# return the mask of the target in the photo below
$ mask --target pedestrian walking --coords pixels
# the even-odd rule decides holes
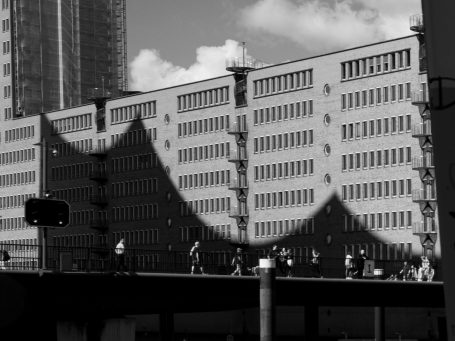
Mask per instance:
[[[242,276],[243,260],[242,250],[241,248],[237,248],[236,253],[233,258],[231,264],[235,269],[233,273],[231,273],[231,275],[235,275]]]
[[[199,241],[196,241],[193,247],[191,248],[190,252],[190,256],[192,261],[191,274],[194,274],[195,267],[199,267],[201,274],[204,274],[202,259],[200,251],[200,245]]]
[[[352,279],[353,269],[353,258],[350,251],[348,251],[345,258],[345,278],[348,279]]]
[[[7,266],[10,259],[11,258],[7,250],[3,250],[1,253],[1,256],[0,269],[5,270],[7,269]]]
[[[294,256],[291,249],[288,249],[287,252],[286,256],[287,270],[287,277],[293,277],[294,258]]]
[[[125,263],[125,243],[123,238],[122,237],[116,246],[114,250],[117,258],[117,270],[118,272],[127,270]]]
[[[311,269],[312,267],[313,277],[323,278],[321,270],[320,259],[320,252],[318,252],[314,247],[312,250]]]
[[[365,250],[361,248],[359,256],[357,259],[356,264],[356,276],[358,279],[362,279],[365,265],[365,260],[368,260],[369,258],[366,254]]]

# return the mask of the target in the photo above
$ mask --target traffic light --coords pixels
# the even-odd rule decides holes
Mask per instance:
[[[69,224],[70,208],[68,202],[61,200],[32,198],[25,202],[25,218],[28,223],[33,226],[60,227],[65,227]]]

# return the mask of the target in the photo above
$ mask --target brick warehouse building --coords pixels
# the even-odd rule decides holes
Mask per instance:
[[[440,258],[435,201],[430,125],[426,103],[426,78],[420,34],[261,68],[249,61],[228,61],[230,75],[114,99],[101,89],[91,97],[94,103],[2,122],[1,161],[1,241],[20,244],[38,243],[38,232],[23,221],[23,205],[28,196],[37,196],[41,179],[57,198],[68,200],[71,205],[71,225],[65,229],[50,231],[52,245],[113,246],[123,236],[128,247],[181,250],[184,257],[195,240],[201,240],[204,249],[221,255],[238,245],[246,249],[267,249],[273,244],[293,248],[296,256],[308,257],[315,247],[325,256],[342,257],[350,249],[355,256],[363,247],[372,258],[398,260],[426,254],[432,257]],[[39,142],[46,142],[41,159]]]

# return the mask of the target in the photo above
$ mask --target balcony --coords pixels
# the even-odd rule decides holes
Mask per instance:
[[[88,155],[96,157],[102,158],[107,156],[107,151],[106,147],[98,146],[93,148],[89,151],[88,150]]]
[[[90,222],[90,228],[97,230],[101,232],[105,232],[107,229],[108,231],[109,223],[107,220],[108,219],[95,219]]]
[[[431,123],[432,122],[428,121],[424,123],[419,123],[413,126],[412,129],[412,137],[428,137],[432,135],[431,124]]]
[[[89,173],[89,179],[92,180],[99,182],[103,182],[107,181],[107,174],[106,170],[95,170]]]
[[[424,32],[424,28],[423,15],[421,14],[415,14],[409,17],[410,24],[410,30],[418,33],[422,33]]]
[[[237,150],[231,150],[228,158],[228,162],[244,162],[248,161],[248,157],[246,152],[241,152]]]
[[[235,57],[230,59],[226,60],[226,70],[231,72],[238,73],[244,73],[251,70],[264,67],[264,63],[258,61],[252,58],[248,57],[239,58],[241,57]]]
[[[412,193],[412,200],[415,202],[436,202],[436,195],[435,190],[431,187],[429,186],[430,188],[426,190],[425,189],[421,189],[413,190]]]
[[[228,187],[229,190],[241,190],[248,189],[248,182],[247,180],[243,180],[241,181],[237,179],[233,179],[230,183]]]
[[[412,161],[412,169],[416,170],[423,169],[433,169],[434,167],[434,162],[433,157],[425,156],[421,156],[419,157],[414,157]]]
[[[428,104],[429,102],[429,95],[427,91],[423,91],[419,90],[420,91],[414,91],[411,95],[411,102],[413,105],[417,105]]]
[[[248,130],[246,124],[240,124],[236,122],[235,122],[229,127],[228,132],[228,134],[243,134],[248,133]]]
[[[436,233],[437,231],[436,225],[433,219],[431,222],[432,223],[418,222],[414,222],[412,226],[413,230],[413,234],[419,234]]]
[[[93,205],[102,206],[106,206],[108,203],[108,199],[106,195],[92,195],[90,198],[90,203]]]
[[[234,208],[231,208],[229,213],[229,217],[234,218],[241,218],[248,217],[249,215],[248,208],[244,207],[246,208],[232,207]]]

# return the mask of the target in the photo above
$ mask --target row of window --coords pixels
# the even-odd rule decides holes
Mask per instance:
[[[36,246],[38,245],[38,239],[36,238],[27,238],[27,239],[5,240],[0,241],[0,245],[1,249],[5,249],[9,251],[24,250],[36,250]]]
[[[55,157],[63,157],[70,156],[83,153],[88,153],[93,150],[93,144],[92,139],[83,139],[85,140],[80,140],[61,143],[51,144],[50,149],[55,151],[52,156]]]
[[[93,163],[89,162],[83,163],[77,163],[60,166],[55,167],[51,167],[50,180],[57,181],[62,180],[66,180],[78,178],[86,178],[90,176],[92,172],[93,168]]]
[[[90,200],[90,199],[93,194],[93,187],[91,186],[86,186],[82,187],[71,188],[52,190],[53,194],[56,198],[70,202],[86,201]]]
[[[123,231],[112,232],[113,240],[116,242],[123,238],[126,245],[142,245],[159,244],[159,229],[143,229],[145,230]]]
[[[36,179],[36,175],[35,171],[24,171],[26,172],[22,172],[7,174],[0,175],[0,187],[7,187],[11,186],[24,185],[28,184],[35,183]]]
[[[158,203],[150,203],[152,204],[137,205],[129,206],[113,207],[111,212],[113,212],[111,216],[114,222],[123,222],[138,221],[145,220],[158,219],[159,215],[158,208]]]
[[[179,190],[193,189],[206,187],[213,186],[222,186],[230,184],[230,170],[221,170],[219,171],[215,171],[205,172],[179,176]]]
[[[254,166],[254,180],[257,181],[273,180],[292,177],[306,176],[310,176],[314,174],[314,160],[312,159],[305,160],[287,161],[280,163],[270,163],[272,164]]]
[[[133,146],[137,145],[146,144],[157,140],[157,128],[150,128],[148,129],[142,129],[130,131],[123,133],[111,135],[111,144],[112,148],[117,148]]]
[[[366,230],[385,229],[412,228],[412,211],[401,211],[357,214],[343,215],[343,232],[352,232]]]
[[[114,198],[125,197],[137,196],[150,194],[154,193],[158,193],[158,178],[146,178],[144,179],[136,179],[128,181],[117,182],[111,184],[112,191],[112,195]]]
[[[92,127],[92,113],[87,113],[89,114],[85,114],[59,119],[53,120],[50,122],[52,131],[54,134],[58,134],[62,133],[71,132],[87,129]]]
[[[202,119],[190,121],[186,122],[178,123],[178,137],[184,137],[196,135],[204,133],[210,133],[222,131],[229,130],[229,115],[222,115],[209,118]]]
[[[341,111],[348,109],[348,110],[364,108],[370,106],[392,103],[398,101],[411,100],[411,82],[406,83],[395,84],[388,86],[380,87],[341,94]]]
[[[229,103],[229,87],[224,87],[213,89],[177,96],[178,108],[178,112],[192,110],[214,106]]]
[[[5,131],[5,142],[7,143],[32,138],[35,136],[35,131],[34,126],[26,126],[24,127],[16,128],[8,130]]]
[[[342,160],[342,171],[351,171],[379,167],[384,167],[401,165],[410,164],[412,155],[411,151],[411,147],[397,147],[399,148],[394,148],[382,150],[358,152],[356,153],[344,154],[341,156]]]
[[[25,221],[25,217],[11,217],[9,218],[0,218],[0,230],[12,230],[25,229],[30,227],[30,225]]]
[[[10,196],[0,197],[0,209],[8,209],[12,208],[23,207],[28,199],[36,197],[36,193],[33,193],[29,194],[22,194],[14,195]]]
[[[314,234],[314,217],[304,219],[302,218],[280,220],[276,221],[269,221],[255,222],[255,238],[274,237],[278,236],[291,235],[301,235]]]
[[[275,76],[270,77],[254,81],[253,84],[254,97],[259,97],[285,92],[308,88],[313,86],[313,69],[309,69],[291,73]]]
[[[309,129],[295,132],[283,133],[272,135],[263,136],[254,138],[254,153],[258,153],[267,152],[285,149],[312,146],[314,142],[314,138],[313,129]]]
[[[26,149],[14,151],[0,153],[0,164],[3,165],[7,165],[11,164],[18,163],[33,161],[35,160],[35,148],[28,148],[30,149]]]
[[[280,105],[264,108],[254,109],[254,125],[262,124],[266,124],[275,122],[279,122],[285,120],[289,120],[302,118],[309,117],[313,117],[313,100],[305,100],[294,103]]]
[[[288,190],[269,193],[262,193],[254,195],[254,206],[256,210],[261,209],[272,209],[286,207],[290,207],[306,205],[310,205],[314,204],[314,189],[308,189],[304,189],[292,190]]]
[[[117,108],[110,109],[111,115],[111,124],[115,124],[119,123],[126,122],[138,119],[143,118],[155,117],[157,113],[156,110],[156,101],[151,101]]]
[[[229,158],[230,154],[230,142],[223,142],[214,144],[202,146],[190,147],[178,150],[178,161],[180,165],[180,163],[193,162],[216,159],[219,158]]]
[[[179,227],[179,242],[207,241],[220,240],[229,240],[231,237],[231,224],[219,224],[221,225],[207,226],[197,226],[183,227]]]
[[[189,216],[197,214],[215,214],[222,213],[230,211],[230,197],[222,198],[198,199],[186,201],[179,202],[180,210],[180,217]]]
[[[341,63],[341,80],[346,80],[369,76],[382,74],[399,70],[411,67],[410,49],[405,50],[397,51],[355,60],[353,60]]]
[[[412,118],[410,114],[402,115],[382,118],[374,119],[367,121],[347,123],[341,125],[341,135],[342,141],[379,136],[383,136],[400,133],[411,132],[412,128]]]
[[[413,257],[412,244],[411,242],[395,242],[393,243],[383,243],[361,244],[354,244],[344,245],[345,255],[349,251],[353,257],[357,258],[360,253],[360,250],[364,249],[366,253],[371,259],[386,260],[409,260]]]
[[[399,179],[397,180],[385,180],[374,182],[368,182],[342,185],[342,201],[366,200],[369,199],[373,200],[376,199],[410,196],[412,195],[412,179]]]
[[[115,173],[133,171],[148,169],[158,167],[159,163],[158,162],[158,155],[155,153],[146,153],[148,154],[143,154],[121,157],[111,159],[112,165],[112,172]]]

